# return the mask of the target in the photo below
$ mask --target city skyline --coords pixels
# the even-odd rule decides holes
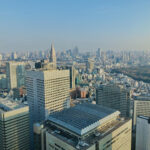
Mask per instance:
[[[0,53],[4,52],[13,51],[26,51],[45,50],[49,48],[51,42],[54,43],[56,51],[60,51],[72,48],[78,46],[81,51],[91,51],[96,49],[99,47],[103,49],[130,49],[141,50],[150,49],[149,38],[150,40],[150,31],[149,27],[150,23],[149,16],[150,12],[149,8],[150,4],[150,1],[147,0],[143,1],[138,0],[128,1],[121,1],[117,0],[113,1],[104,1],[100,0],[90,1],[85,0],[81,1],[72,1],[66,0],[62,1],[58,0],[54,1],[45,1],[44,3],[39,1],[19,1],[1,1],[0,10]]]

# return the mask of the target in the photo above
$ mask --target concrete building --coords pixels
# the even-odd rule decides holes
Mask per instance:
[[[43,126],[39,125],[35,125],[35,136],[40,137],[41,142],[35,143],[40,145],[41,150],[57,150],[55,149],[62,150],[102,150],[106,149],[113,150],[131,150],[131,127],[132,125],[131,120],[121,119],[119,116],[120,112],[112,109],[97,105],[89,104],[82,104],[76,106],[51,115],[49,116],[48,120],[44,122]]]
[[[74,66],[66,66],[66,69],[69,69],[70,73],[70,87],[71,89],[75,89],[75,82],[76,72]]]
[[[149,142],[150,138],[150,118],[148,117],[143,116],[140,116],[138,117],[137,118],[136,134],[136,150],[150,150],[150,140]]]
[[[51,48],[50,54],[49,61],[52,65],[54,69],[55,68],[56,69],[57,68],[56,61],[56,55],[55,50],[53,45],[52,43]]]
[[[7,87],[7,83],[6,74],[0,74],[0,89],[6,89]]]
[[[130,115],[130,92],[123,88],[123,87],[113,84],[108,84],[110,85],[102,85],[96,89],[96,102],[97,104],[112,108],[113,109],[119,110],[121,112],[121,116],[125,117],[129,117]]]
[[[0,62],[3,58],[3,57],[1,53],[0,56]]]
[[[63,67],[61,64],[59,68],[61,69],[65,69],[69,70],[70,74],[70,89],[75,89],[76,86],[75,85],[76,71],[73,65],[64,65]]]
[[[88,58],[84,61],[86,61],[86,68],[88,72],[92,72],[92,71],[94,68],[94,61],[92,59]]]
[[[70,98],[69,94],[70,84],[69,70],[49,70],[39,69],[37,70],[27,71],[26,81],[27,93],[27,98],[29,105],[30,109],[30,113],[33,120],[33,122],[39,122],[45,120],[48,116],[51,113],[62,110],[62,109],[70,107]]]
[[[137,116],[146,116],[150,117],[150,100],[134,100],[133,116],[133,129],[135,129],[136,124],[136,120]]]
[[[18,103],[6,98],[4,99],[0,98],[0,150],[22,150],[20,149],[29,150],[30,148],[30,140],[29,123],[29,107],[22,104],[23,103]]]
[[[42,61],[41,63],[41,67],[36,67],[39,69],[27,71],[26,80],[27,93],[27,97],[29,105],[31,117],[32,119],[32,123],[44,121],[49,115],[50,114],[63,109],[71,107],[70,106],[70,98],[69,94],[70,86],[70,81],[69,70],[56,70],[56,56],[54,46],[52,45],[51,47],[49,61],[47,62]]]
[[[6,65],[6,69],[7,85],[9,90],[14,89],[12,88],[16,88],[24,84],[25,76],[25,71],[24,64],[25,66],[24,62],[7,62]]]

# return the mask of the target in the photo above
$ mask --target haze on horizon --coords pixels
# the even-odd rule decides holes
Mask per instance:
[[[94,50],[99,47],[105,49],[118,49],[122,48],[127,49],[134,49],[139,50],[146,49],[150,49],[150,1],[148,0],[124,0],[77,0],[73,1],[69,0],[46,0],[42,1],[38,0],[0,0],[0,52],[9,51],[18,51],[45,50],[50,47],[51,43],[53,42],[57,51],[72,48],[78,46],[81,51],[85,51]]]

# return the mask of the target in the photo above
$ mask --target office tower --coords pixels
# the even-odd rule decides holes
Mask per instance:
[[[70,74],[70,89],[75,89],[75,83],[76,71],[74,67],[75,66],[70,65],[65,66],[59,67],[61,68],[69,70]]]
[[[98,50],[96,52],[96,57],[99,58],[101,57],[101,49],[99,47]]]
[[[11,60],[16,60],[17,58],[17,53],[16,52],[12,52],[11,55]]]
[[[56,70],[57,67],[56,62],[56,57],[55,50],[53,44],[51,46],[50,54],[49,61],[53,66]]]
[[[88,58],[89,59],[84,60],[86,61],[86,67],[87,71],[92,72],[94,68],[94,61],[93,60]]]
[[[138,115],[142,116],[146,116],[150,117],[150,100],[134,100],[134,104],[133,115],[133,129],[135,129],[136,124],[136,120],[137,116],[140,116]]]
[[[120,111],[121,112],[121,116],[124,117],[129,117],[130,115],[130,92],[122,87],[118,85],[113,84],[110,84],[106,85],[102,85],[96,89],[96,102],[97,104],[112,108]]]
[[[0,56],[0,62],[3,58],[3,57],[1,53]]]
[[[45,120],[49,114],[55,112],[55,111],[59,111],[70,106],[69,99],[70,99],[69,94],[70,84],[69,70],[51,70],[43,69],[44,68],[40,69],[28,71],[27,72],[26,80],[27,94],[27,98],[29,105],[30,109],[30,113],[33,120],[33,122],[39,122]]]
[[[60,112],[50,115],[48,119],[44,122],[42,127],[38,125],[34,125],[35,129],[39,128],[38,129],[42,131],[35,132],[35,136],[40,137],[42,141],[37,143],[41,149],[45,146],[47,150],[59,149],[64,150],[102,150],[106,149],[117,150],[131,150],[131,127],[132,121],[128,119],[123,119],[119,117],[120,112],[112,109],[97,105],[89,104],[80,104],[82,105],[77,105],[68,109],[63,110]]]
[[[12,88],[17,88],[18,86],[18,88],[22,85],[24,84],[25,76],[25,64],[22,62],[7,62],[6,65],[6,72],[7,82],[8,86],[7,84],[9,90],[14,89]]]
[[[79,50],[77,46],[76,45],[72,52],[73,56],[74,57],[78,56],[79,52]]]
[[[70,73],[70,87],[71,89],[75,89],[75,81],[76,71],[74,67],[75,66],[67,66],[66,70],[67,69],[69,69]]]
[[[25,104],[15,102],[9,99],[4,99],[0,98],[0,150],[21,150],[21,149],[25,150],[29,150],[30,148],[30,140],[29,123],[29,107],[24,105]]]
[[[140,117],[137,117],[136,134],[136,150],[150,150],[150,118],[148,117],[142,116],[138,116]]]
[[[18,65],[16,69],[17,79],[17,87],[19,88],[23,86],[25,86],[25,78],[26,74],[25,65]]]
[[[7,87],[7,83],[6,74],[0,74],[0,88],[2,89],[6,89]]]
[[[51,49],[49,53],[49,60],[48,61],[44,60],[44,59],[39,62],[36,62],[35,65],[36,70],[37,69],[44,68],[42,69],[52,70],[56,70],[57,69],[56,58],[55,50],[53,45],[51,45]]]

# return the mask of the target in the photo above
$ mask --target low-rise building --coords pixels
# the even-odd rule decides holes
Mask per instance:
[[[132,123],[131,119],[119,118],[120,112],[112,109],[97,105],[91,104],[81,104],[74,107],[69,108],[56,113],[49,116],[48,120],[44,122],[43,126],[39,125],[34,125],[35,138],[38,142],[40,137],[41,142],[35,143],[42,146],[37,146],[44,150],[81,150],[102,150],[107,149],[116,150],[131,150],[131,129]],[[37,128],[39,129],[37,132]]]

